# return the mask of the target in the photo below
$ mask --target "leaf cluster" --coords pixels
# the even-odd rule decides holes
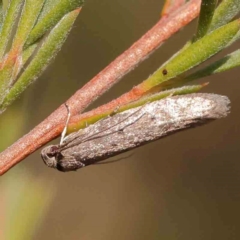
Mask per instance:
[[[0,2],[0,90],[0,113],[4,111],[8,105],[9,105],[41,74],[61,48],[83,4],[83,0],[12,0],[8,1]]]

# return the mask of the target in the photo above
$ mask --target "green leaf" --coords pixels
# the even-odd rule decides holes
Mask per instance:
[[[231,45],[236,41],[240,39],[240,31],[237,32],[237,33],[229,43],[228,43],[227,47]]]
[[[225,48],[229,44],[239,31],[240,25],[239,19],[232,22],[222,27],[217,29],[209,34],[205,36],[182,51],[179,54],[157,70],[155,73],[146,80],[139,86],[146,91],[183,73],[206,60],[221,50]]]
[[[21,52],[21,50],[33,27],[37,20],[42,8],[45,1],[46,0],[27,0],[24,5],[20,20],[18,25],[17,30],[12,46],[13,52],[15,49],[19,49]]]
[[[8,95],[9,90],[13,84],[22,67],[31,56],[36,48],[38,44],[34,44],[28,48],[24,51],[22,55],[8,55],[0,71],[0,106],[7,93]]]
[[[226,56],[211,64],[206,67],[199,70],[191,74],[186,77],[178,79],[176,78],[170,80],[161,84],[160,84],[158,88],[162,90],[169,89],[176,87],[181,86],[191,81],[201,78],[218,73],[220,73],[231,69],[240,66],[240,50],[238,50]]]
[[[50,29],[59,22],[60,19],[66,14],[72,11],[77,8],[81,7],[82,6],[84,1],[82,0],[48,0],[45,4],[42,12],[39,18],[37,23],[31,32],[29,37],[25,46],[25,48],[35,42],[40,38]]]
[[[202,0],[200,13],[198,21],[198,28],[197,33],[194,39],[194,42],[203,37],[207,33],[211,23],[218,0]]]
[[[74,22],[79,13],[79,9],[71,12],[64,16],[61,20],[52,30],[40,48],[36,55],[19,78],[18,80],[9,92],[0,108],[4,109],[18,97],[35,79],[39,76],[49,63],[55,56],[60,49],[73,25]]]
[[[230,21],[239,13],[240,9],[240,0],[223,0],[219,5],[215,11],[210,28],[209,27],[209,32],[214,30],[226,24]]]
[[[8,42],[10,42],[11,35],[14,24],[17,18],[21,7],[23,3],[23,0],[14,0],[10,1],[7,11],[6,16],[5,16],[2,28],[0,32],[1,39],[0,44],[0,61],[1,61],[5,52]]]
[[[22,58],[23,62],[23,66],[25,64],[32,55],[33,53],[36,49],[38,45],[39,44],[34,44],[32,45],[25,50],[24,50]]]
[[[240,50],[238,50],[224,57],[204,68],[195,72],[184,79],[184,83],[200,78],[202,78],[216,73],[220,73],[231,69],[236,67],[240,66]]]
[[[15,61],[11,61],[2,68],[0,72],[0,104],[1,104],[3,100],[8,93],[9,86],[12,79],[12,77]]]

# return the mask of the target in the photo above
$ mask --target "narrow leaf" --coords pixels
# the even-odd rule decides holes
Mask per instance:
[[[36,22],[42,8],[45,1],[46,0],[27,0],[25,2],[21,16],[21,18],[18,25],[17,30],[12,46],[12,50],[14,51],[19,50],[21,51],[22,48],[25,43],[25,42],[35,23]]]
[[[10,40],[11,35],[13,27],[19,12],[21,7],[23,3],[23,0],[13,0],[11,1],[10,2],[7,11],[0,34],[1,38],[0,45],[0,61],[1,61],[5,52],[7,45]]]
[[[33,53],[36,49],[38,45],[39,44],[34,44],[32,45],[25,50],[24,50],[22,58],[23,60],[23,65],[25,64],[32,55]]]
[[[3,100],[8,93],[9,87],[12,80],[12,76],[14,71],[14,67],[16,62],[16,59],[12,59],[8,61],[7,61],[5,65],[3,67],[0,72],[0,104],[1,104]]]
[[[240,27],[240,23],[238,19],[210,33],[191,45],[187,48],[179,53],[179,54],[157,70],[156,72],[141,84],[136,86],[143,91],[148,91],[152,88],[177,76],[196,66],[209,58],[221,50],[225,48],[238,32]]]
[[[10,53],[6,54],[3,60],[0,64],[0,106],[7,93],[8,95],[9,90],[13,84],[17,76],[17,75],[21,69],[23,64],[22,59],[22,54],[20,54],[17,52],[11,51]]]
[[[202,0],[200,13],[198,22],[198,26],[197,33],[194,39],[194,42],[201,38],[207,33],[210,26],[215,9],[217,4],[218,0]]]
[[[231,45],[236,41],[240,39],[240,29],[238,32],[228,44],[227,47]]]
[[[218,73],[220,73],[231,69],[240,66],[240,50],[238,50],[226,56],[211,64],[206,67],[199,70],[191,74],[186,77],[178,79],[179,78],[175,78],[163,83],[158,86],[158,90],[162,90],[171,89],[171,88],[181,86],[191,81],[201,78]]]
[[[75,20],[79,13],[79,10],[76,10],[64,16],[60,22],[53,29],[39,50],[34,58],[19,78],[6,97],[2,106],[0,107],[3,109],[17,98],[43,71],[54,57],[60,49],[66,38]]]
[[[31,32],[29,37],[25,46],[25,48],[35,42],[40,38],[50,29],[57,24],[58,21],[66,14],[82,6],[84,1],[82,0],[61,0],[55,1],[57,0],[53,1],[54,2],[48,1],[45,5],[42,13],[40,16],[38,21],[36,25]]]
[[[220,73],[231,69],[236,67],[240,66],[240,50],[238,50],[234,52],[217,61],[212,64],[190,75],[183,80],[184,82],[185,83],[196,79],[205,77],[216,73]]]
[[[209,27],[209,32],[214,30],[226,24],[231,20],[239,13],[240,9],[240,0],[223,0],[219,5],[215,11],[210,28]]]

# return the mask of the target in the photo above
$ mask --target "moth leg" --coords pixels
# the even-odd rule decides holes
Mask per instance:
[[[63,130],[61,135],[60,146],[62,145],[65,139],[66,134],[68,125],[70,119],[70,115],[71,116],[69,107],[65,102],[65,106],[67,110],[67,118],[64,129]]]

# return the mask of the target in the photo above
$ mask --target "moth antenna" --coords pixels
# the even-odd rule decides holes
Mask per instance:
[[[63,130],[61,134],[60,147],[63,143],[66,135],[68,124],[70,119],[70,115],[71,116],[69,107],[65,102],[64,104],[67,110],[67,118],[64,129]]]

